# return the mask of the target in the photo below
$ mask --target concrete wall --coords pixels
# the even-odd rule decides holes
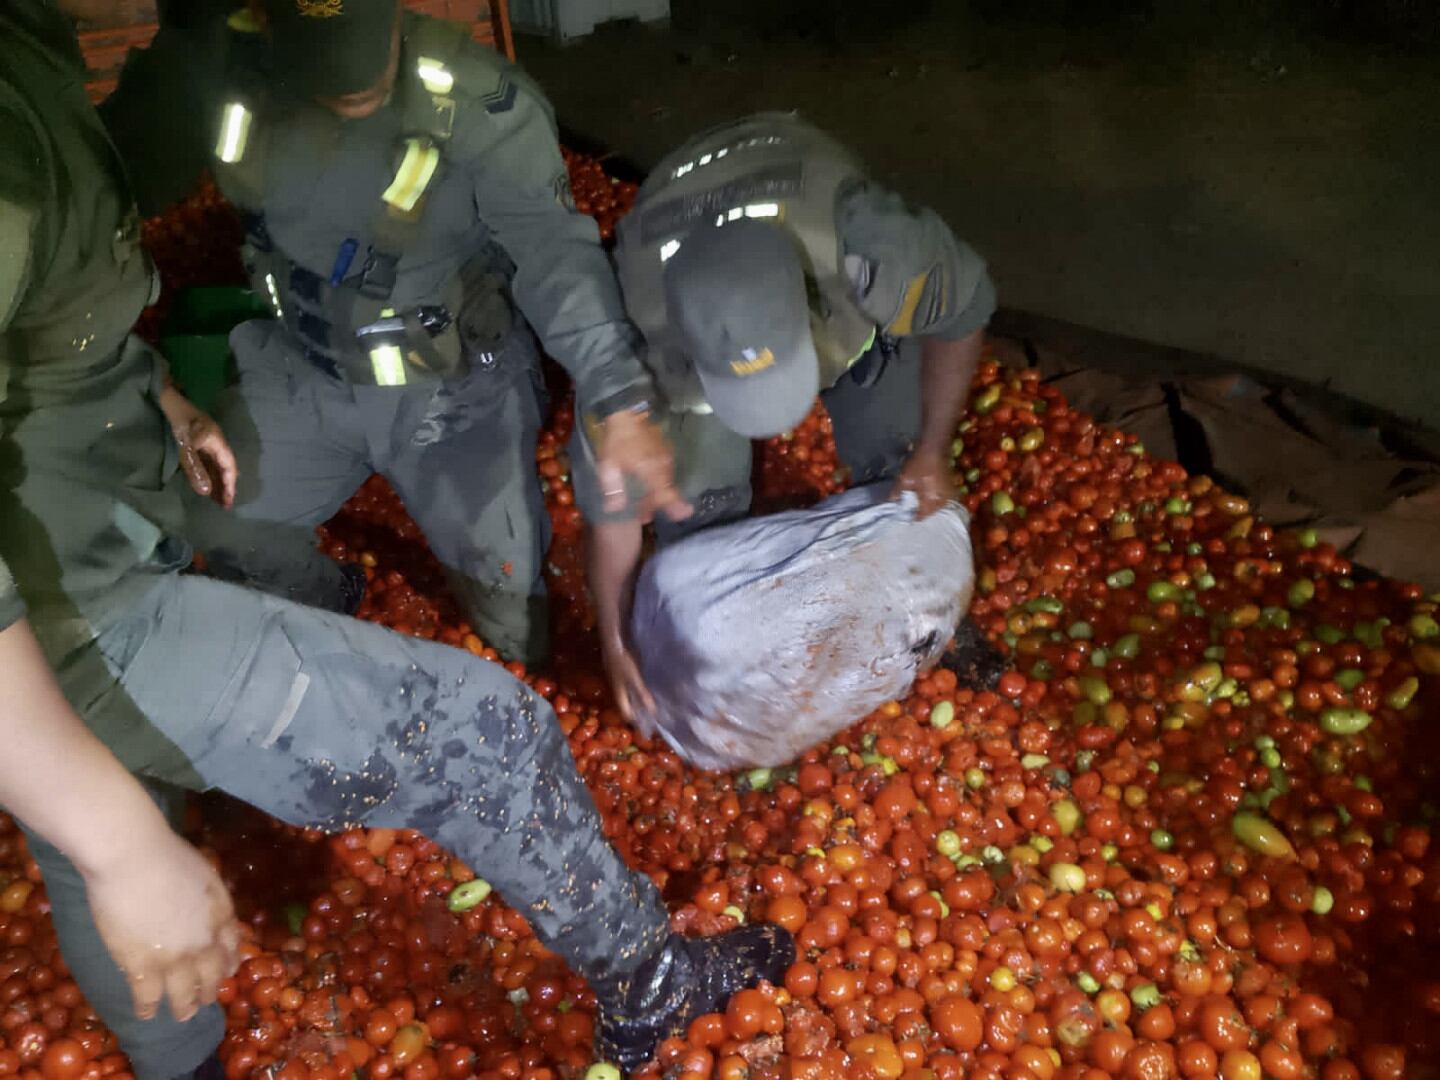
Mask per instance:
[[[990,259],[1005,306],[1323,384],[1404,418],[1440,427],[1440,72],[1431,58],[1368,46],[1305,43],[1263,34],[1222,45],[1169,36],[1162,47],[1122,28],[1103,37],[1030,26],[979,34],[944,1],[912,10],[906,26],[804,36],[794,31],[796,6],[779,5],[791,18],[731,19],[694,1],[678,4],[671,32],[615,27],[566,50],[523,39],[519,57],[545,84],[566,124],[644,166],[699,128],[758,108],[797,108],[859,149],[880,178],[940,211]]]

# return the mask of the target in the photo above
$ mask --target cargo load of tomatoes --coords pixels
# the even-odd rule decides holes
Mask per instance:
[[[573,406],[558,403],[537,455],[556,535],[549,566],[557,656],[546,677],[524,676],[551,701],[619,850],[661,884],[680,930],[707,934],[745,920],[772,920],[796,932],[800,955],[781,985],[747,991],[664,1046],[649,1073],[674,1080],[1169,1078],[1376,1080],[1440,1075],[1440,858],[1434,845],[1440,640],[1435,601],[1407,583],[1367,578],[1312,535],[1273,531],[1239,498],[1078,413],[1033,374],[984,364],[953,447],[957,479],[974,520],[980,587],[972,614],[1013,659],[996,692],[964,692],[943,669],[788,769],[702,774],[633,732],[611,708],[596,658],[564,448]],[[470,868],[415,833],[371,829],[327,837],[283,827],[234,804],[208,803],[192,811],[191,832],[222,867],[249,930],[243,965],[224,988],[226,1076],[311,1080],[529,1080],[614,1074],[592,1060],[594,999]],[[69,977],[48,921],[45,894],[18,830],[0,818],[0,1079],[125,1078],[127,1064]],[[439,569],[395,495],[376,478],[321,533],[332,556],[362,563],[371,582],[361,617],[495,658],[446,598]],[[768,509],[815,499],[844,486],[825,415],[819,409],[794,433],[766,444],[757,459],[757,504]],[[611,229],[634,189],[612,182],[595,160],[571,156],[576,201]],[[166,251],[167,222],[152,223],[151,242],[172,286],[198,280],[231,256]],[[182,236],[232,236],[212,190],[179,214]]]

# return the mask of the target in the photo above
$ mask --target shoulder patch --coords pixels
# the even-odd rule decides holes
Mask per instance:
[[[501,72],[498,86],[488,94],[480,96],[477,100],[482,104],[487,112],[493,115],[511,111],[514,107],[518,92],[518,87],[509,77],[507,73]]]

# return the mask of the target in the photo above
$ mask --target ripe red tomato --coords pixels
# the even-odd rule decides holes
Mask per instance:
[[[931,1025],[944,1042],[953,1049],[964,1052],[973,1051],[980,1045],[984,1034],[984,1017],[980,1009],[971,1001],[958,995],[952,995],[936,1003],[931,1009]]]
[[[40,1071],[45,1080],[70,1080],[81,1075],[89,1064],[89,1059],[84,1049],[78,1041],[68,1038],[62,1038],[51,1042],[45,1050],[40,1063]]]

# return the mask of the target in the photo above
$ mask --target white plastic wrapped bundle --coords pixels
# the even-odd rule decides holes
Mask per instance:
[[[956,504],[917,522],[913,495],[892,503],[884,485],[839,494],[810,509],[747,520],[701,532],[659,553],[646,564],[637,585],[631,629],[642,672],[656,700],[655,713],[637,718],[646,734],[660,733],[679,755],[700,767],[718,769],[783,765],[853,724],[884,702],[905,696],[916,676],[934,665],[969,605],[975,583],[967,513]]]

